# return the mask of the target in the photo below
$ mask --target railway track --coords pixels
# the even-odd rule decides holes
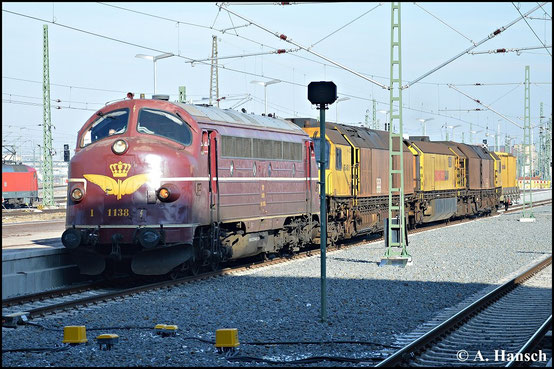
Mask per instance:
[[[26,312],[27,318],[37,317],[72,308],[76,308],[123,297],[151,290],[170,287],[182,284],[215,277],[286,262],[292,259],[297,259],[317,255],[321,252],[319,248],[313,249],[274,259],[244,263],[228,267],[218,271],[204,273],[199,275],[160,281],[153,283],[147,283],[138,279],[121,279],[107,285],[105,281],[98,281],[88,284],[53,290],[35,294],[15,297],[2,301],[3,316],[18,312]],[[363,245],[369,242],[377,242],[382,241],[383,237],[376,234],[364,237],[360,236],[334,246],[328,247],[326,251],[330,251]],[[464,218],[450,221],[446,223],[434,223],[408,231],[410,235],[449,225],[458,224],[476,220]],[[508,210],[508,214],[520,210],[515,207]],[[551,200],[545,200],[544,203],[551,203]]]
[[[375,366],[382,367],[405,366],[513,366],[530,354],[551,327],[551,318],[552,300],[551,289],[533,287],[533,279],[552,277],[543,270],[552,264],[552,256],[549,257],[513,279],[498,287],[404,347]]]

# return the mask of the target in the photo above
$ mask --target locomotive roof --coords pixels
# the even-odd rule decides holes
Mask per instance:
[[[36,171],[35,169],[26,165],[20,164],[16,164],[2,163],[2,173],[19,172],[31,172]]]
[[[213,106],[199,105],[194,105],[176,102],[174,103],[188,112],[192,116],[197,120],[204,123],[215,122],[231,123],[237,125],[285,131],[305,134],[303,130],[297,125],[289,121],[280,118],[249,114],[230,109],[221,109]]]

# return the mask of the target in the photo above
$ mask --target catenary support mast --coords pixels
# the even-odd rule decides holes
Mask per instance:
[[[49,63],[48,29],[48,25],[44,25],[43,28],[43,144],[42,149],[43,160],[42,165],[43,179],[42,183],[43,191],[42,193],[43,197],[43,206],[54,206],[53,191],[53,174],[52,151],[52,129],[51,120],[50,97]]]

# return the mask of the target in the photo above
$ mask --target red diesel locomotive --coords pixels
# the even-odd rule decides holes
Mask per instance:
[[[112,265],[128,265],[134,274],[157,275],[189,271],[196,274],[202,265],[216,269],[220,262],[252,255],[274,253],[289,249],[293,251],[318,239],[319,235],[317,172],[313,143],[305,132],[292,122],[269,116],[261,116],[207,106],[191,105],[168,101],[168,97],[156,95],[154,99],[128,99],[107,105],[94,114],[79,131],[75,154],[70,163],[66,223],[66,228],[61,241],[70,251],[83,274],[94,275],[101,274]]]

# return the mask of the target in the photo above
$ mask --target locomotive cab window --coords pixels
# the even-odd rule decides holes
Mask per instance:
[[[188,125],[182,120],[176,116],[164,111],[144,108],[140,110],[137,125],[137,131],[140,133],[161,136],[177,142],[188,147],[192,142],[192,134]]]
[[[93,122],[82,136],[80,146],[84,147],[90,144],[107,137],[124,133],[126,131],[129,117],[129,109],[122,109],[103,114],[99,113],[97,114],[102,114]]]
[[[336,165],[336,170],[342,170],[342,151],[341,149],[337,147],[336,150],[336,161],[335,159]]]

